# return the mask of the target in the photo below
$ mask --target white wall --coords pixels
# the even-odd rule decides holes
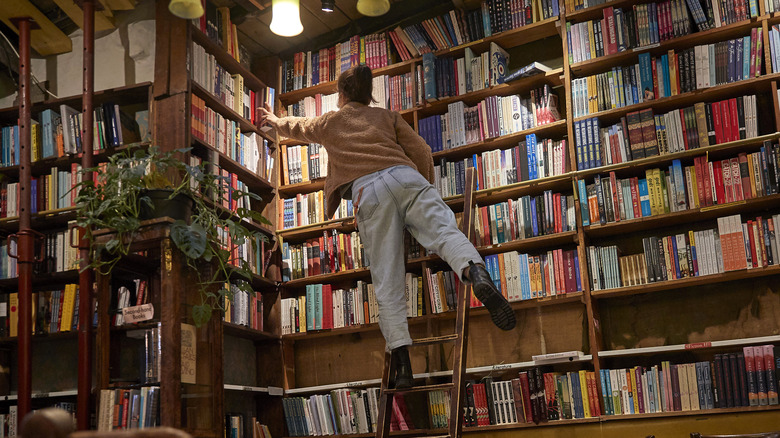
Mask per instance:
[[[115,11],[114,16],[117,28],[96,34],[95,49],[95,75],[94,86],[96,91],[144,82],[153,80],[154,72],[155,26],[154,16],[155,10],[154,0],[138,0],[136,9],[131,11]],[[31,61],[33,74],[42,82],[50,79],[50,90],[61,98],[81,94],[82,78],[82,62],[83,32],[79,29],[70,35],[72,42],[72,52],[41,58],[35,58]],[[0,97],[0,108],[10,107],[17,96],[13,95]]]

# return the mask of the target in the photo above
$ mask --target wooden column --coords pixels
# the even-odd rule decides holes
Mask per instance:
[[[92,391],[92,354],[93,340],[92,317],[94,308],[93,289],[93,270],[83,268],[90,263],[90,243],[87,239],[87,231],[82,229],[79,232],[79,255],[81,260],[79,282],[78,380],[77,403],[77,428],[82,431],[90,428],[91,401]],[[94,138],[93,124],[94,114],[93,109],[94,75],[94,19],[95,7],[94,0],[83,0],[82,6],[84,15],[83,24],[83,77],[82,100],[82,168],[87,169],[93,167],[93,146]],[[92,181],[92,173],[88,172],[82,176],[85,181]]]

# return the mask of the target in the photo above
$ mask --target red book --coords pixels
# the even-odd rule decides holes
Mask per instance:
[[[614,171],[610,171],[609,177],[610,179],[611,193],[614,209],[614,215],[615,221],[621,221],[620,213],[620,209],[618,201],[618,193],[617,195],[618,185],[616,176]]]
[[[577,292],[576,277],[574,258],[574,250],[570,250],[563,253],[563,255],[565,266],[565,271],[566,275],[565,279],[566,293],[572,293]]]
[[[556,193],[553,197],[554,209],[554,232],[559,233],[563,231],[561,204],[561,194]],[[511,215],[512,222],[514,225],[514,215]],[[510,206],[511,204],[511,198],[510,201]]]
[[[322,284],[322,305],[323,309],[322,326],[323,329],[332,329],[334,320],[333,315],[333,296],[332,289],[330,284]]]
[[[473,385],[474,389],[474,398],[475,406],[477,413],[477,425],[480,426],[490,425],[487,402],[486,395],[486,389],[484,383],[478,383]]]
[[[520,372],[518,376],[520,380],[521,388],[523,397],[522,401],[523,409],[526,414],[526,423],[533,423],[532,406],[530,394],[530,386],[529,381],[528,372]]]
[[[706,157],[701,157],[701,161],[703,173],[704,185],[704,192],[707,203],[710,206],[716,204],[713,198],[712,185],[712,168],[711,163],[706,160]]]
[[[557,278],[556,277],[557,292],[563,293],[566,289],[566,271],[563,253],[563,249],[555,249],[554,252],[556,272],[555,274]]]
[[[487,207],[481,207],[480,210],[482,215],[483,235],[483,242],[488,243],[492,242],[492,238],[490,232],[490,220],[488,212]]]
[[[655,58],[651,58],[652,74],[654,91],[654,95],[656,99],[660,98],[659,92],[657,67]]]
[[[742,192],[745,199],[752,199],[752,193],[751,188],[748,162],[746,153],[743,152],[739,154],[738,158],[739,170],[742,186]]]
[[[634,213],[634,217],[637,218],[642,216],[638,192],[638,177],[634,177],[630,179],[630,184],[632,203]]]
[[[697,190],[699,203],[699,207],[703,207],[707,206],[706,199],[704,192],[704,186],[703,175],[704,175],[701,162],[704,157],[695,157],[694,160],[694,169],[693,169],[696,179]]]
[[[726,203],[724,188],[723,175],[721,161],[717,161],[713,163],[713,174],[715,186],[715,191],[717,200],[717,204],[722,204]]]
[[[731,118],[730,123],[732,135],[731,137],[731,141],[736,141],[740,139],[739,132],[739,123],[737,105],[737,98],[731,98],[728,102],[730,113]]]
[[[732,180],[731,175],[731,166],[729,160],[724,160],[718,162],[722,170],[724,190],[724,196],[726,203],[734,202],[733,192],[731,189]]]
[[[617,45],[616,30],[613,7],[608,7],[603,10],[603,15],[606,26],[607,33],[605,35],[605,49],[606,55],[617,53]]]
[[[128,421],[130,399],[130,390],[123,390],[123,397],[121,409],[122,410],[121,425],[120,429],[127,429]]]
[[[755,226],[755,222],[752,220],[747,220],[747,231],[749,243],[751,259],[752,261],[752,267],[758,267],[759,265],[757,260],[756,251],[756,243],[754,237],[753,227]]]
[[[732,141],[733,136],[732,132],[733,128],[731,121],[731,118],[728,99],[723,101],[715,103],[719,104],[720,108],[721,118],[723,133],[723,141],[726,142]]]
[[[740,164],[738,158],[731,158],[730,161],[731,167],[732,187],[734,194],[734,201],[741,201],[745,199],[743,188],[743,182],[741,176]],[[749,185],[748,188],[749,191]]]
[[[586,372],[586,381],[588,392],[590,411],[592,417],[597,417],[601,415],[600,397],[598,395],[596,385],[595,372]]]
[[[721,106],[719,102],[715,102],[711,104],[712,112],[713,122],[715,130],[716,144],[719,144],[725,142],[725,138],[722,121],[721,114]]]

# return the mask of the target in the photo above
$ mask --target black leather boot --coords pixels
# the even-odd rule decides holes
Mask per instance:
[[[508,302],[497,288],[484,266],[469,262],[468,279],[471,281],[475,296],[482,302],[489,312],[493,322],[496,326],[503,330],[510,330],[514,328],[516,324],[516,320],[514,312]]]
[[[394,381],[396,389],[407,389],[413,387],[413,376],[410,358],[408,350],[406,346],[402,346],[392,350],[393,360],[396,372]]]

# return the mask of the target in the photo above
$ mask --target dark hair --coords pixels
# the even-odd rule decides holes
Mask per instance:
[[[339,93],[345,97],[347,102],[354,101],[367,105],[374,101],[372,97],[373,76],[370,68],[365,65],[358,65],[347,70],[340,74],[337,84]]]

